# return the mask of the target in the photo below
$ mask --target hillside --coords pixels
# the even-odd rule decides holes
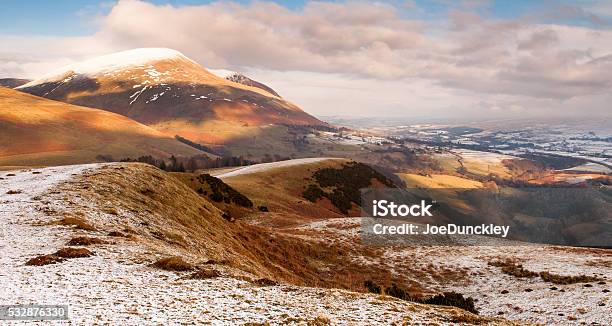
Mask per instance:
[[[211,73],[195,62],[176,51],[168,49],[146,48],[121,52],[95,58],[60,69],[56,72],[18,87],[22,91],[47,98],[84,106],[102,109],[126,116],[170,135],[179,135],[198,143],[218,145],[248,141],[257,136],[259,147],[270,146],[262,136],[271,132],[269,125],[303,125],[326,126],[323,122],[308,114],[295,105],[264,89],[226,79]]]
[[[265,206],[270,210],[270,214],[260,214],[256,217],[261,221],[267,221],[274,225],[294,225],[306,221],[319,220],[325,218],[336,218],[348,216],[359,216],[359,188],[385,186],[382,182],[387,182],[387,178],[375,171],[370,167],[347,159],[325,158],[307,158],[252,165],[225,172],[212,173],[217,177],[255,201],[255,206]],[[315,188],[319,197],[310,197],[308,192]],[[332,186],[325,183],[338,182]]]
[[[0,165],[58,165],[102,161],[102,157],[118,159],[150,155],[164,159],[174,155],[195,155],[204,153],[186,145],[151,128],[120,115],[106,111],[81,107],[34,96],[6,88],[0,88]]]
[[[327,267],[316,261],[338,256],[338,251],[326,253],[323,244],[309,245],[304,240],[283,238],[280,234],[257,241],[258,233],[250,226],[226,221],[219,210],[170,175],[150,166],[132,164],[94,164],[15,171],[0,178],[0,197],[5,205],[0,217],[0,228],[12,228],[3,238],[3,267],[0,271],[0,283],[12,285],[4,289],[6,294],[18,301],[44,300],[52,302],[58,298],[71,303],[70,321],[80,323],[101,322],[114,324],[131,323],[171,323],[215,320],[227,324],[261,323],[288,324],[299,322],[313,325],[423,322],[506,325],[514,324],[502,319],[478,316],[455,307],[420,304],[377,294],[360,293],[337,289],[291,285],[304,282],[312,265],[320,269],[318,276],[322,278]],[[286,273],[281,271],[272,257],[284,258]],[[263,275],[284,280],[281,284],[259,277]],[[295,250],[308,248],[302,260]],[[287,271],[296,275],[294,279],[285,279]],[[100,315],[98,311],[101,304],[107,313]]]
[[[319,171],[329,169],[340,171],[350,160],[320,158],[283,161],[233,169],[219,170],[213,174],[254,202],[254,207],[265,206],[268,212],[254,210],[239,219],[279,236],[299,238],[302,243],[315,242],[321,249],[330,244],[341,251],[351,252],[345,269],[332,265],[323,265],[335,271],[343,270],[343,278],[354,279],[366,276],[382,287],[395,281],[412,294],[428,294],[451,290],[477,298],[476,308],[484,315],[495,316],[544,324],[561,324],[573,320],[606,324],[611,321],[604,312],[609,304],[609,280],[604,276],[611,263],[610,250],[573,248],[500,241],[491,246],[490,238],[475,239],[467,248],[462,238],[448,239],[446,245],[373,246],[362,243],[363,226],[361,217],[347,217],[325,200],[312,202],[303,198],[303,190],[317,179],[313,176]],[[480,189],[486,185],[468,179],[446,175],[423,176],[412,174],[399,174],[408,187],[459,188]],[[518,272],[494,266],[496,261],[508,261],[523,265],[531,272],[532,277],[524,277]],[[452,207],[460,211],[467,204],[457,198]],[[553,273],[559,280],[541,277],[538,273]],[[357,266],[369,266],[365,272]]]

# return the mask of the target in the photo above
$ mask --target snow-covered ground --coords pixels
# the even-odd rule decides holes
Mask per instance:
[[[455,291],[477,299],[476,306],[481,315],[494,316],[546,325],[577,324],[612,325],[612,298],[610,285],[612,272],[612,252],[604,250],[591,250],[578,248],[506,243],[501,242],[497,245],[414,246],[402,247],[383,246],[377,248],[379,260],[363,257],[353,257],[358,261],[368,264],[384,264],[395,273],[400,273],[405,276],[417,271],[425,272],[430,277],[423,277],[421,273],[416,274],[414,281],[438,291]],[[303,230],[318,231],[319,240],[339,242],[359,241],[361,226],[361,217],[342,219],[333,219],[309,222],[293,229],[299,231]],[[536,272],[547,271],[554,274],[569,276],[587,275],[605,279],[604,284],[596,282],[561,285],[544,282],[540,277],[520,278],[502,273],[499,267],[489,266],[489,262],[508,259],[514,259],[523,265],[525,269]],[[434,279],[432,271],[452,270],[466,276],[456,281]],[[317,239],[317,234],[308,232],[308,239]]]
[[[505,155],[494,153],[489,152],[477,151],[465,149],[453,149],[452,152],[460,155],[463,159],[467,161],[471,160],[476,161],[483,164],[499,164],[505,159],[516,159],[519,157],[509,155]]]
[[[590,162],[582,165],[562,170],[565,171],[572,171],[583,172],[604,173],[612,173],[612,169],[609,168],[600,164]]]
[[[58,212],[69,211],[74,203],[89,199],[70,197],[57,189],[71,185],[71,179],[103,166],[94,164],[46,168],[42,169],[0,172],[0,304],[69,304],[70,321],[55,323],[81,325],[104,324],[122,325],[133,324],[195,324],[234,325],[248,322],[280,324],[305,324],[316,319],[334,324],[361,324],[422,323],[451,324],[454,317],[464,313],[455,308],[420,305],[379,296],[343,291],[280,285],[276,286],[260,287],[248,282],[224,276],[205,280],[185,280],[183,274],[158,270],[148,266],[147,259],[157,254],[153,248],[121,238],[112,238],[101,232],[78,230],[66,226],[48,225],[55,218],[45,213],[51,210]],[[92,257],[70,259],[58,264],[42,266],[24,266],[27,260],[38,255],[52,253],[65,246],[67,241],[77,235],[96,236],[110,243],[88,247],[96,254]]]
[[[331,158],[320,157],[316,158],[310,158],[296,159],[266,163],[256,164],[239,168],[235,170],[215,175],[218,178],[224,178],[236,176],[238,175],[249,174],[268,171],[268,170],[276,168],[281,168],[293,166],[300,165],[315,163],[327,160],[332,160],[338,158]]]

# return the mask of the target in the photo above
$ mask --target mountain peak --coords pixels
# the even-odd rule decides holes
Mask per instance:
[[[214,74],[177,51],[163,48],[143,48],[104,55],[65,67],[51,75],[20,86],[18,90],[42,97],[87,107],[102,109],[123,115],[168,134],[179,135],[194,141],[219,144],[234,140],[235,136],[218,137],[220,131],[212,130],[212,126],[223,126],[220,130],[226,131],[233,128],[238,136],[246,128],[274,125],[326,125],[325,123],[306,113],[295,105],[283,99],[271,88],[246,76],[232,72]]]
[[[66,75],[67,72],[91,76],[103,74],[111,74],[117,71],[132,67],[140,67],[153,62],[165,60],[185,60],[190,62],[194,62],[185,56],[179,51],[167,48],[138,48],[109,54],[96,57],[77,63],[66,66],[57,71],[39,79],[30,82],[19,87],[20,88],[30,87],[54,80]]]

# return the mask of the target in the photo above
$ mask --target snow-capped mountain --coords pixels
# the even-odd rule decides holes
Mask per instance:
[[[275,96],[280,97],[278,93],[270,87],[262,83],[252,79],[239,72],[223,69],[208,69],[209,71],[218,76],[233,82],[262,89],[271,94]]]
[[[325,123],[304,112],[300,108],[276,95],[273,91],[223,78],[212,73],[177,51],[163,48],[145,48],[125,51],[98,57],[62,68],[48,75],[16,88],[22,91],[47,98],[110,111],[121,114],[170,134],[177,134],[195,140],[214,140],[222,144],[225,139],[217,137],[218,132],[213,132],[214,127],[222,124],[226,126],[223,130],[234,129],[241,126],[288,125],[326,125]]]

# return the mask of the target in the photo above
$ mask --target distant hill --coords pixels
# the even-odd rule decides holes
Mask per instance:
[[[83,163],[149,155],[165,159],[173,155],[195,155],[204,153],[182,143],[149,127],[121,115],[101,110],[82,107],[45,99],[0,86],[0,165],[55,165]]]
[[[13,88],[23,85],[31,81],[27,79],[9,78],[0,78],[0,87],[4,87]]]

